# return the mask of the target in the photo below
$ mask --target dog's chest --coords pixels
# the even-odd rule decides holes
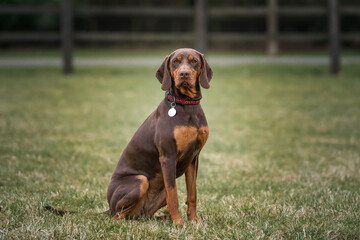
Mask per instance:
[[[181,154],[191,147],[193,147],[195,151],[200,150],[204,145],[205,144],[209,134],[209,130],[208,126],[203,126],[199,128],[191,126],[176,126],[174,129],[174,137],[176,142],[177,152]]]

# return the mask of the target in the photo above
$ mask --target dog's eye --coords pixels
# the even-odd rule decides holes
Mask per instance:
[[[192,63],[194,64],[198,62],[197,61],[196,59],[192,59],[191,62]]]
[[[180,62],[180,60],[176,59],[174,59],[173,63],[175,64],[179,64]]]

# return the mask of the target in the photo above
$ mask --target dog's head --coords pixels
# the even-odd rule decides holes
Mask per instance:
[[[213,74],[212,70],[208,64],[203,54],[193,49],[187,48],[182,48],[176,50],[168,56],[165,59],[157,71],[156,76],[162,85],[161,87],[164,91],[169,90],[173,87],[180,91],[184,95],[193,98],[197,96],[197,92],[200,90],[199,85],[206,89],[210,87],[209,83],[211,79]]]

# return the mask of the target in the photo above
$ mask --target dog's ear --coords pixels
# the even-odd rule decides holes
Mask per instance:
[[[213,72],[211,68],[207,62],[204,55],[202,54],[200,54],[201,58],[201,62],[202,66],[201,72],[199,78],[200,84],[203,88],[207,89],[210,87],[209,82],[211,81],[213,74]]]
[[[159,68],[156,73],[156,76],[159,81],[162,85],[161,84],[161,89],[165,91],[170,89],[171,85],[171,78],[169,70],[169,66],[170,56],[167,56]]]

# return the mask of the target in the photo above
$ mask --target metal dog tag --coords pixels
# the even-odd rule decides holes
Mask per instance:
[[[176,110],[173,106],[170,110],[169,108],[168,114],[170,117],[174,117],[176,114]]]
[[[174,102],[171,103],[171,108],[169,109],[168,114],[170,117],[174,117],[176,114],[176,108],[175,110],[176,103]]]

